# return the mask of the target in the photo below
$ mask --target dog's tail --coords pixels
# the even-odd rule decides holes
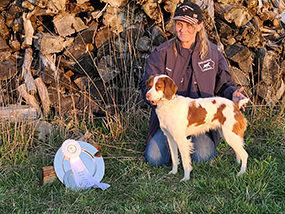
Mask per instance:
[[[240,108],[245,105],[245,104],[249,102],[249,98],[244,98],[246,99],[239,100],[238,103],[239,108]]]

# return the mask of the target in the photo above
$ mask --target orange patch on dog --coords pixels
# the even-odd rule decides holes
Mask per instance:
[[[245,130],[246,130],[247,122],[247,121],[244,117],[244,116],[241,112],[239,108],[238,102],[234,102],[234,115],[235,113],[234,117],[236,121],[236,123],[234,124],[232,132],[236,134],[242,138],[243,138]]]
[[[164,95],[166,99],[170,100],[176,92],[178,88],[175,84],[173,80],[167,77],[160,77],[155,84],[155,87],[156,91],[163,91]]]
[[[207,113],[206,109],[199,105],[200,106],[196,107],[195,102],[196,101],[193,101],[191,107],[190,105],[188,109],[188,113],[187,120],[188,118],[188,123],[187,127],[189,127],[191,125],[196,124],[196,126],[198,126],[205,123],[205,120]]]
[[[224,116],[222,111],[227,107],[225,106],[227,105],[223,104],[221,105],[217,108],[217,112],[215,113],[213,118],[212,121],[213,122],[214,120],[218,120],[220,124],[224,125],[223,124],[225,123],[226,119],[226,117]]]
[[[213,100],[212,103],[215,104],[216,104],[216,100]]]

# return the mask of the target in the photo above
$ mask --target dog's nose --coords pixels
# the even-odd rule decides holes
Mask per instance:
[[[150,93],[146,93],[146,98],[148,98],[148,100],[151,96],[151,94]]]

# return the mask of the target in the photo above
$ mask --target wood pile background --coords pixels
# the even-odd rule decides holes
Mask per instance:
[[[0,5],[0,100],[2,111],[9,109],[18,109],[27,104],[33,108],[32,118],[35,110],[40,116],[46,116],[52,113],[59,115],[103,115],[110,112],[114,114],[117,108],[124,111],[131,110],[143,105],[138,84],[144,72],[144,68],[147,57],[154,48],[163,42],[173,37],[173,24],[171,20],[174,14],[176,6],[183,2],[179,0],[49,0],[1,0]],[[282,0],[269,1],[265,0],[197,0],[204,13],[204,21],[211,41],[217,44],[228,60],[235,81],[246,88],[245,93],[255,104],[275,105],[283,101],[285,88],[284,82],[285,72],[285,17],[284,13],[285,5]]]

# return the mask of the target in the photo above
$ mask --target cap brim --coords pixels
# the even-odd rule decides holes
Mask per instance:
[[[194,24],[193,25],[198,23],[198,19],[193,18],[189,16],[177,16],[171,19],[173,20],[177,20],[185,22],[190,24]]]

